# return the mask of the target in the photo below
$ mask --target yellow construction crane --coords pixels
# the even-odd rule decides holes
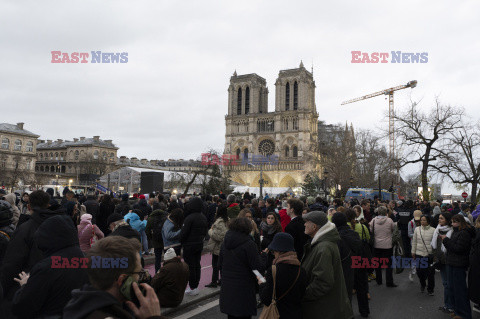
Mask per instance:
[[[389,95],[389,154],[392,164],[395,157],[395,141],[394,118],[394,92],[402,89],[409,88],[414,88],[417,84],[417,80],[411,80],[406,85],[402,85],[394,87],[384,90],[353,99],[342,102],[341,105],[343,105],[368,99],[374,97],[382,95]]]

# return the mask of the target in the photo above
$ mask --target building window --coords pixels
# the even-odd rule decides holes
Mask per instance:
[[[6,158],[2,158],[0,161],[0,167],[2,168],[6,168],[7,160]]]
[[[3,140],[2,138],[2,143],[1,148],[4,149],[9,149],[9,140],[8,138],[4,138]]]
[[[288,110],[289,110],[290,102],[290,86],[288,82],[286,85],[286,89],[285,100],[286,98],[285,105],[285,109]]]
[[[247,159],[248,159],[248,148],[245,148],[243,154],[244,152],[244,158]]]
[[[236,154],[237,158],[240,158],[240,154],[241,150],[238,148],[237,147]]]
[[[26,163],[26,169],[29,170],[31,169],[31,163],[32,162],[28,161]]]
[[[285,146],[285,157],[288,158],[289,156],[289,146]]]
[[[238,89],[237,100],[237,115],[240,115],[241,114],[242,98],[242,89],[240,88]]]
[[[38,154],[40,155],[40,161],[43,161],[43,153]]]
[[[298,150],[297,146],[294,146],[292,150],[293,152],[293,157],[296,158],[298,157]]]
[[[105,152],[103,152],[102,155],[103,160],[106,161],[107,161],[107,153]]]
[[[50,160],[51,160],[55,159],[53,157],[53,153],[50,153]]]
[[[15,139],[14,150],[15,151],[21,151],[22,145],[22,141],[17,139],[16,141]]]
[[[49,168],[47,165],[45,168],[45,172],[49,172]],[[43,172],[43,169],[42,170]]]
[[[57,153],[55,153],[55,160],[58,161],[59,159],[59,154]]]
[[[113,162],[115,161],[115,157],[114,153],[110,153],[110,157],[109,155],[110,159],[110,161]]]
[[[294,102],[293,100],[294,105],[292,106],[294,106],[294,110],[297,110],[298,108],[298,85],[296,81],[295,80],[294,87]]]
[[[53,166],[50,167],[50,172],[55,172],[55,167]]]
[[[40,166],[40,171],[43,172],[44,172],[44,167],[42,166]]]
[[[66,166],[61,166],[61,173],[65,173],[66,171]]]
[[[27,141],[26,148],[26,152],[33,152],[33,142],[29,141],[28,143]]]
[[[99,157],[99,151],[97,150],[95,150],[93,155],[93,159],[97,160]]]
[[[250,98],[250,92],[249,87],[247,87],[245,93],[245,114],[249,114]]]
[[[64,158],[64,153],[60,153],[60,160],[62,160],[63,162]]]
[[[77,151],[79,150],[75,151],[75,154],[74,159],[77,160],[79,159],[79,151]]]
[[[45,153],[45,160],[48,160],[48,153]]]

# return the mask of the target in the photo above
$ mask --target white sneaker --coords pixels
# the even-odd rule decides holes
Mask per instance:
[[[185,293],[190,296],[195,296],[199,294],[198,288],[196,288],[187,292]]]
[[[188,294],[192,291],[190,288],[190,287],[187,287],[186,291],[185,289],[185,294],[189,295]]]
[[[412,282],[414,281],[412,272],[410,272],[409,276],[409,280]]]

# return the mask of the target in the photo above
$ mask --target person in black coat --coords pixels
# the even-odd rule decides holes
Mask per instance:
[[[221,272],[222,283],[220,293],[220,311],[228,315],[228,319],[237,317],[248,318],[257,314],[256,288],[257,280],[252,271],[257,269],[261,274],[264,269],[260,261],[260,257],[256,245],[250,235],[253,226],[251,221],[246,218],[235,218],[230,221],[228,226],[229,230],[226,234],[220,249],[219,261],[218,265]]]
[[[113,204],[111,196],[107,194],[105,194],[102,198],[101,202],[99,206],[99,213],[97,217],[97,225],[103,233],[104,233],[106,237],[110,232],[109,228],[107,224],[107,220],[110,215],[114,213],[115,207],[115,205]]]
[[[85,206],[87,214],[93,215],[92,216],[92,224],[97,224],[97,218],[99,211],[99,205],[95,195],[91,194],[87,196],[86,201],[82,204]]]
[[[290,234],[284,233],[280,233],[275,235],[274,239],[268,247],[269,251],[273,252],[275,257],[273,261],[273,266],[267,270],[266,279],[266,283],[259,282],[259,294],[262,302],[266,307],[271,304],[273,293],[273,267],[276,267],[275,284],[276,288],[275,292],[277,308],[279,312],[280,318],[293,319],[302,319],[302,300],[305,294],[307,283],[307,279],[305,271],[301,266],[294,248],[294,239]]]
[[[129,239],[133,238],[137,239],[141,244],[141,237],[140,233],[131,227],[124,219],[120,214],[115,213],[108,216],[107,223],[109,228],[111,232],[108,236],[119,236],[124,237]]]
[[[77,230],[72,221],[68,216],[60,215],[48,219],[39,227],[34,236],[38,246],[46,258],[37,263],[32,269],[28,279],[14,295],[12,311],[19,318],[34,318],[61,315],[64,307],[71,298],[71,291],[80,287],[88,282],[88,278],[86,268],[81,268],[81,264],[79,261],[76,268],[60,268],[62,264],[61,258],[67,258],[70,263],[76,258],[79,260],[84,257],[79,245]],[[59,268],[53,268],[56,264]]]
[[[304,247],[310,237],[305,234],[305,222],[302,217],[302,213],[304,206],[302,202],[298,199],[289,199],[287,202],[287,214],[292,218],[289,224],[285,227],[285,232],[289,234],[293,237],[295,250],[297,254],[297,259],[301,260],[303,256]]]
[[[203,248],[203,243],[208,231],[208,227],[207,220],[203,212],[204,207],[203,202],[200,198],[194,196],[185,206],[185,219],[180,234],[180,240],[183,247],[183,258],[188,265],[190,270],[189,275],[189,285],[190,289],[186,293],[190,295],[194,295],[198,294],[198,286],[200,281],[201,269],[200,261]]]
[[[338,244],[344,277],[348,296],[351,304],[352,298],[353,287],[354,281],[354,272],[352,268],[352,256],[361,256],[363,248],[362,242],[358,234],[348,226],[346,214],[339,212],[333,214],[332,219],[332,223],[334,223],[339,233],[341,239]]]
[[[439,235],[447,251],[446,255],[446,259],[448,283],[452,290],[452,296],[455,315],[467,319],[471,318],[471,309],[468,294],[468,289],[466,283],[466,274],[469,264],[469,257],[472,241],[475,236],[475,231],[473,227],[469,226],[462,214],[457,214],[452,217],[452,223],[453,231],[450,239],[444,235]]]
[[[124,216],[132,209],[128,201],[129,199],[129,194],[124,194],[123,193],[121,202],[117,204],[115,208],[114,213],[117,213],[123,216]]]
[[[477,306],[480,305],[480,218],[477,218],[475,228],[476,226],[476,235],[472,243],[472,248],[470,254],[470,269],[468,273],[468,282],[469,296],[470,300],[476,304]]]
[[[139,214],[140,220],[144,220],[144,217],[149,215],[152,211],[152,207],[150,206],[146,200],[144,195],[140,195],[138,203],[137,202],[134,206],[133,204],[133,209],[137,209],[141,211],[141,214]]]
[[[9,243],[14,234],[15,227],[12,223],[13,215],[13,209],[9,202],[0,199],[0,265],[4,264],[3,263],[3,258],[6,252]]]
[[[34,238],[34,234],[42,223],[53,216],[65,214],[65,209],[58,204],[59,210],[51,211],[49,206],[50,200],[50,196],[45,192],[40,190],[30,193],[30,206],[33,212],[29,220],[16,229],[13,237],[10,241],[1,266],[0,277],[1,283],[4,289],[4,293],[8,299],[12,298],[17,286],[14,280],[21,271],[29,272],[36,263],[43,259],[43,254],[38,248]]]

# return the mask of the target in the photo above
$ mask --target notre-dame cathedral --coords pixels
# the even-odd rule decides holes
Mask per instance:
[[[298,68],[281,70],[275,83],[275,112],[268,112],[268,90],[266,80],[257,74],[239,75],[235,72],[231,78],[228,90],[228,113],[225,118],[226,122],[225,149],[223,154],[236,155],[246,160],[259,155],[276,157],[278,161],[261,164],[266,187],[299,187],[307,173],[319,170],[317,147],[318,143],[318,116],[315,103],[315,83],[312,72],[307,71],[302,62]],[[260,165],[247,163],[243,161],[238,165],[230,166],[232,180],[246,186],[259,187],[260,171]]]

